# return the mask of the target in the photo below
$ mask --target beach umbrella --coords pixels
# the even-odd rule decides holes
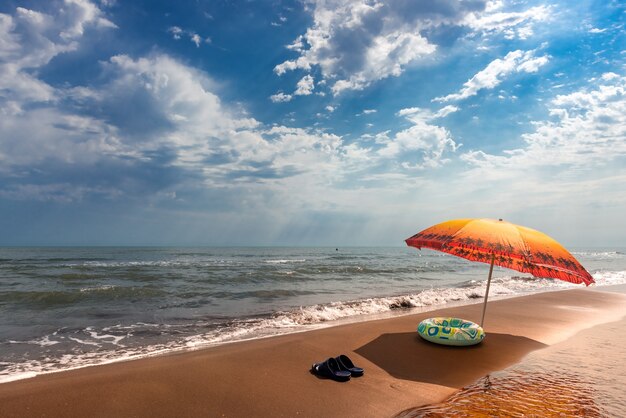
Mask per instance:
[[[408,245],[420,249],[424,247],[447,253],[473,261],[488,263],[490,266],[480,326],[483,325],[490,284],[494,265],[500,266],[522,272],[529,273],[538,278],[553,278],[573,283],[589,285],[595,280],[576,259],[558,242],[545,234],[535,230],[503,221],[490,219],[456,219],[434,225],[405,240]]]

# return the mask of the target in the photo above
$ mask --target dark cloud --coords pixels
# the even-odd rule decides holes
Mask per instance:
[[[17,200],[51,201],[63,201],[68,203],[80,200],[96,201],[101,199],[110,200],[126,200],[155,195],[160,191],[169,189],[183,183],[197,180],[195,173],[172,164],[176,157],[175,151],[168,149],[162,149],[157,151],[147,152],[140,159],[129,157],[105,157],[92,164],[82,164],[78,162],[71,164],[61,162],[55,159],[42,160],[35,168],[26,168],[19,171],[19,176],[15,174],[0,176],[0,196]]]
[[[278,168],[266,165],[257,164],[257,167],[248,169],[235,170],[228,172],[225,176],[226,179],[233,180],[246,180],[251,181],[269,179],[281,179],[295,176],[304,172],[304,171],[294,166],[282,166]]]
[[[391,0],[386,2],[385,8],[388,14],[395,16],[401,21],[408,23],[414,23],[417,19],[421,20],[430,19],[433,23],[452,22],[457,22],[463,18],[468,12],[479,12],[484,10],[487,2],[486,0],[470,0],[466,1],[448,0],[440,0],[436,1],[426,0]]]
[[[97,116],[119,129],[120,133],[128,138],[145,139],[154,139],[154,135],[162,135],[174,129],[174,125],[169,119],[167,114],[157,101],[155,101],[153,95],[140,86],[124,86],[120,88],[109,89],[99,106],[91,108],[97,111]]]
[[[240,154],[237,150],[226,150],[219,152],[212,152],[204,157],[202,161],[204,164],[213,166],[214,165],[221,165],[233,163],[239,160]]]

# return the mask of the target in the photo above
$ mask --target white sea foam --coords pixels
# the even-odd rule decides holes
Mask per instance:
[[[109,285],[101,285],[103,286],[90,287],[80,288],[80,292],[83,293],[90,293],[103,291],[107,291],[115,288],[117,286]]]
[[[270,260],[265,260],[265,263],[272,264],[280,264],[297,263],[301,263],[306,262],[306,259],[272,259]]]
[[[572,254],[577,257],[588,257],[597,259],[601,260],[617,258],[625,258],[626,254],[619,251],[573,251]]]
[[[34,377],[42,373],[41,371],[31,370],[33,371],[16,372],[12,374],[8,374],[4,375],[5,374],[0,373],[0,383],[5,383]]]
[[[118,336],[110,334],[99,334],[96,330],[95,332],[91,326],[85,329],[89,333],[90,337],[96,340],[101,340],[106,342],[110,344],[117,345],[119,346],[121,341],[128,336],[124,335]]]
[[[235,261],[222,259],[214,259],[210,260],[201,261],[179,260],[166,260],[144,261],[87,261],[80,263],[68,263],[63,266],[74,268],[88,267],[89,268],[129,268],[152,267],[168,268],[177,267],[186,267],[195,266],[199,267],[206,266],[208,267],[216,265],[227,264],[231,265],[236,263]]]
[[[617,285],[626,283],[626,271],[599,271],[593,274],[593,276],[595,281],[598,286]]]
[[[11,344],[29,344],[43,347],[57,345],[55,344],[59,344],[59,341],[55,341],[50,339],[54,334],[52,336],[46,335],[40,338],[24,341],[9,340],[8,342]]]
[[[68,339],[83,345],[89,345],[99,347],[101,345],[95,342],[82,340],[78,338],[74,337],[68,337]]]

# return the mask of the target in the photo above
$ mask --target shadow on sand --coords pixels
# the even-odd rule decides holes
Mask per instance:
[[[530,352],[546,347],[543,343],[524,337],[507,334],[489,333],[481,343],[475,346],[461,347],[444,346],[424,341],[416,332],[404,333],[384,334],[354,351],[372,362],[396,378],[459,388],[471,383],[493,371],[500,370],[519,361]]]

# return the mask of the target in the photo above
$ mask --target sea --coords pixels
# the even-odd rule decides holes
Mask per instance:
[[[235,248],[93,247],[13,248],[0,248],[0,383],[31,377],[41,374],[247,340],[384,317],[403,315],[455,305],[482,302],[489,266],[438,252],[404,247],[380,248],[335,248],[265,247]],[[626,283],[626,248],[603,248],[599,249],[569,249],[593,276],[599,287]],[[540,292],[560,290],[580,286],[557,280],[535,278],[495,266],[489,300]]]

